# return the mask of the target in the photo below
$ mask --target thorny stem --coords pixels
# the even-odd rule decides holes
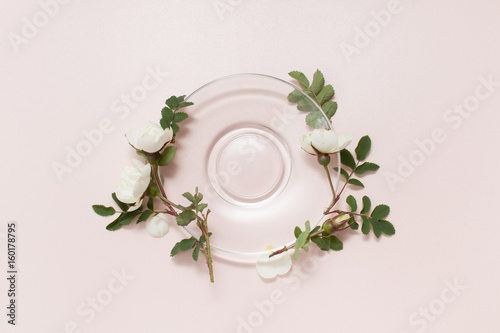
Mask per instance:
[[[202,245],[203,251],[202,251],[206,259],[207,265],[209,270],[210,280],[213,284],[214,280],[213,267],[213,262],[211,256],[211,252],[207,220],[208,214],[201,217],[197,215],[197,225],[200,229],[206,241],[206,245]],[[159,190],[158,196],[168,209],[164,211],[167,214],[174,216],[178,216],[178,212],[173,208],[179,206],[168,199],[165,191],[161,183],[159,175],[158,165],[154,164],[156,165],[152,165],[153,180],[157,186]]]
[[[207,265],[209,270],[210,280],[213,284],[214,280],[213,267],[213,262],[211,256],[211,251],[209,235],[208,230],[207,217],[205,216],[202,218],[197,215],[198,224],[197,222],[197,224],[201,231],[203,236],[205,237],[206,244],[205,249],[206,247],[206,251],[203,251],[204,257],[205,255]]]

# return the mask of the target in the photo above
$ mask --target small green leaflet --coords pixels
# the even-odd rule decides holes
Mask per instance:
[[[323,87],[320,92],[317,96],[317,101],[318,101],[320,105],[322,105],[331,99],[334,95],[334,90],[332,86],[331,85],[327,85]]]
[[[323,104],[322,103],[322,108],[327,117],[330,119],[334,116],[336,112],[338,107],[337,102],[333,101],[328,101]]]
[[[165,166],[169,164],[173,158],[176,152],[177,147],[173,146],[169,146],[162,152],[161,157],[158,163],[161,166]]]
[[[359,175],[364,173],[368,171],[376,171],[380,168],[377,164],[369,162],[366,162],[360,165],[355,169],[355,173]]]
[[[343,149],[340,151],[341,163],[344,165],[352,169],[355,169],[356,167],[356,163],[353,156],[352,155],[347,149]]]
[[[358,160],[361,161],[365,159],[371,147],[371,140],[369,136],[365,136],[360,139],[356,148],[355,147],[355,152]]]
[[[315,95],[317,95],[320,93],[324,86],[325,81],[322,73],[318,70],[314,73],[313,78],[310,89]]]
[[[366,214],[370,211],[371,205],[371,201],[369,197],[367,196],[363,196],[362,200],[363,204],[363,207],[361,211],[360,210],[360,214]]]
[[[186,226],[192,221],[196,219],[196,213],[190,210],[186,210],[188,211],[181,212],[176,218],[176,221],[179,226]]]
[[[298,71],[292,71],[288,73],[291,77],[297,80],[303,89],[308,89],[309,85],[309,81],[303,73]]]
[[[306,117],[306,121],[307,125],[313,128],[319,128],[324,126],[325,124],[325,122],[323,114],[319,111],[311,111]]]
[[[371,218],[378,220],[382,219],[388,216],[390,212],[390,210],[389,206],[385,205],[379,205],[375,207],[371,214]]]
[[[357,179],[352,178],[354,179],[349,179],[348,183],[355,186],[364,187],[364,184],[360,181]]]
[[[193,237],[185,239],[184,239],[175,244],[171,251],[170,256],[173,256],[182,251],[187,251],[191,249],[196,246],[197,240],[197,239]]]
[[[352,212],[356,212],[357,208],[357,203],[355,198],[351,195],[349,195],[346,199],[347,204],[350,206]]]
[[[107,207],[103,205],[93,205],[92,207],[95,213],[101,216],[105,216],[104,217],[113,215],[117,212],[116,211],[113,207]]]
[[[150,210],[146,210],[140,215],[136,223],[139,224],[137,223],[143,222],[149,219],[149,218],[154,212]]]

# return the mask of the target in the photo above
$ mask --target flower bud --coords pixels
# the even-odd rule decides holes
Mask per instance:
[[[318,155],[317,159],[320,165],[321,164],[322,166],[326,166],[330,163],[331,159],[329,155],[327,154],[320,154],[322,155]]]

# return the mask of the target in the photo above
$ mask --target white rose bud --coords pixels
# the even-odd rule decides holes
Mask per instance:
[[[164,214],[158,214],[160,215],[155,215],[150,217],[146,222],[146,229],[147,231],[151,236],[159,238],[164,236],[164,235],[168,233],[169,229],[169,222],[166,215]]]
[[[117,198],[122,202],[131,204],[135,204],[140,201],[143,194],[148,187],[150,182],[150,178],[151,168],[150,164],[144,164],[136,159],[132,160],[134,167],[126,166],[122,169],[121,174],[120,182],[115,191]]]
[[[153,153],[157,152],[167,143],[171,141],[173,136],[173,132],[171,128],[163,129],[158,124],[152,123],[145,129],[141,128],[131,128],[126,135],[128,142],[136,149],[144,151],[148,153]]]
[[[333,130],[321,129],[314,129],[313,131],[301,137],[301,143],[302,149],[308,153],[313,155],[326,154],[332,154],[338,152],[343,149],[347,147],[352,140],[351,136],[347,134],[336,134]]]

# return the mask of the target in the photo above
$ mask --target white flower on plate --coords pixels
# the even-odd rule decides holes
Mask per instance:
[[[313,155],[324,154],[332,154],[338,152],[343,149],[347,147],[352,140],[351,136],[347,134],[338,134],[332,130],[324,129],[314,129],[313,131],[301,137],[301,143],[302,149],[308,153]]]
[[[156,123],[151,123],[146,129],[140,128],[135,127],[130,129],[126,136],[129,143],[135,148],[149,153],[153,153],[157,152],[162,149],[164,145],[171,141],[173,136],[173,132],[171,128],[164,129]]]
[[[269,258],[270,252],[264,254],[258,258],[256,266],[258,274],[265,279],[270,279],[274,278],[279,275],[283,275],[290,271],[292,265],[292,261],[290,255],[286,252],[281,253]]]
[[[146,229],[148,233],[152,236],[157,238],[162,237],[168,233],[169,231],[169,222],[167,216],[164,214],[159,214],[157,215],[152,215],[146,222]]]
[[[145,164],[136,159],[132,160],[134,166],[125,166],[122,170],[119,184],[115,191],[117,198],[122,202],[132,204],[136,204],[140,201],[143,194],[149,185],[150,181],[151,165],[147,163]]]

